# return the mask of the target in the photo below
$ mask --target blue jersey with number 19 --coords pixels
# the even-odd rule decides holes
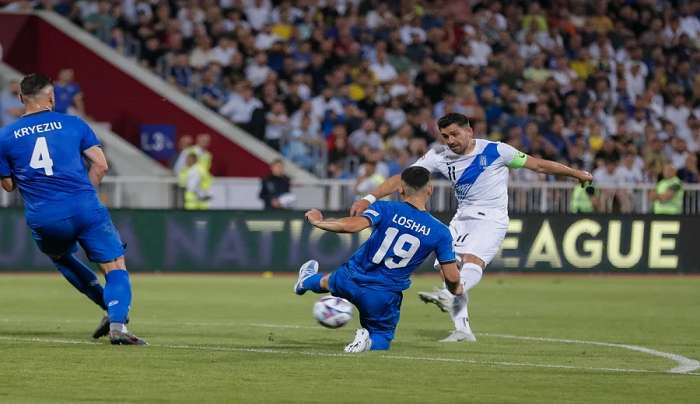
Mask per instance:
[[[100,144],[95,134],[85,122],[78,117],[50,111],[42,111],[25,116],[8,126],[0,129],[0,177],[13,177],[16,184],[23,197],[27,222],[31,225],[49,222],[70,217],[81,211],[96,208],[101,206],[94,187],[89,180],[87,168],[82,152],[89,148]]]
[[[347,267],[355,281],[362,286],[394,291],[401,291],[410,288],[410,275],[416,269],[434,252],[439,262],[444,264],[456,261],[452,246],[452,238],[448,228],[429,213],[421,210],[406,202],[397,202],[377,201],[361,214],[372,222],[373,230],[369,238],[348,261]]]

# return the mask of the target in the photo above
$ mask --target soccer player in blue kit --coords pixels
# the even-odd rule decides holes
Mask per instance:
[[[2,188],[9,193],[18,188],[24,200],[26,221],[40,250],[50,258],[56,267],[71,284],[108,313],[92,337],[97,338],[108,335],[113,345],[146,345],[145,341],[130,333],[126,327],[132,297],[130,282],[124,259],[124,246],[106,208],[99,201],[96,189],[109,167],[96,135],[80,117],[53,112],[55,101],[52,83],[47,77],[39,74],[30,74],[20,82],[20,96],[25,108],[25,114],[14,123],[0,130],[0,175]],[[79,242],[90,260],[97,263],[105,275],[106,282],[103,288],[94,272],[74,256]]]
[[[439,262],[449,292],[460,294],[460,278],[452,245],[452,238],[448,228],[426,211],[426,205],[432,193],[429,171],[422,167],[410,167],[402,172],[400,190],[402,202],[378,201],[372,204],[359,216],[336,219],[324,219],[320,211],[314,209],[306,213],[306,219],[317,228],[338,233],[357,233],[371,226],[373,230],[369,238],[346,263],[330,274],[318,273],[318,261],[311,260],[302,265],[294,289],[297,294],[301,295],[310,290],[316,293],[330,293],[334,296],[347,299],[358,308],[362,328],[357,331],[354,341],[345,347],[345,352],[356,353],[371,350],[389,350],[399,320],[402,292],[410,287],[412,272],[434,252]]]

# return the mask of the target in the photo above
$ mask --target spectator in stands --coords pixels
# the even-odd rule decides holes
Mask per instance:
[[[681,181],[676,175],[676,170],[672,164],[665,164],[663,171],[663,178],[657,182],[655,190],[651,191],[649,196],[651,201],[653,201],[653,213],[658,214],[681,214],[683,211],[683,185]]]
[[[235,41],[231,37],[227,36],[222,36],[219,40],[219,42],[215,48],[211,52],[211,57],[212,61],[224,67],[229,66],[231,62],[234,55],[238,52]]]
[[[678,175],[679,179],[685,183],[696,183],[700,182],[700,175],[698,167],[698,161],[697,154],[689,154],[686,160],[685,164],[682,168],[678,170]]]
[[[282,134],[284,138],[284,145],[282,149],[284,156],[296,164],[309,171],[313,171],[320,162],[321,154],[321,149],[325,147],[325,141],[321,138],[318,126],[313,126],[311,116],[307,114],[303,116],[300,126],[292,129],[292,130]]]
[[[193,85],[193,75],[194,73],[191,67],[189,66],[187,53],[181,52],[174,55],[174,61],[169,70],[168,79],[170,83],[175,85],[183,92],[190,95]],[[207,106],[217,111],[220,105],[214,108],[208,105]],[[200,97],[199,98],[203,103],[208,104]],[[202,81],[206,81],[206,77],[203,77]],[[223,97],[223,90],[221,94]]]
[[[115,26],[117,22],[115,17],[112,14],[112,8],[109,1],[102,0],[97,3],[97,8],[96,12],[86,17],[84,21],[84,28],[99,38],[102,42],[109,43],[111,36],[111,31]]]
[[[195,97],[201,101],[205,106],[215,111],[220,110],[224,104],[226,97],[224,90],[217,80],[218,74],[220,74],[220,68],[216,65],[210,65],[204,72],[202,75],[201,83],[195,91]],[[183,67],[183,69],[188,69],[188,67]]]
[[[358,176],[355,183],[354,189],[357,197],[360,198],[368,193],[384,182],[385,177],[378,172],[377,171],[377,162],[371,160],[366,162],[360,167]]]
[[[256,53],[256,55],[252,63],[251,63],[246,67],[245,72],[246,79],[251,83],[254,88],[261,86],[267,79],[272,72],[272,71],[268,65],[268,61],[266,53],[262,52]]]
[[[635,204],[634,195],[630,188],[626,187],[632,187],[641,184],[643,181],[643,175],[640,167],[635,164],[635,155],[631,153],[627,153],[623,158],[621,163],[617,167],[614,176],[618,185],[622,185],[626,188],[622,188],[617,191],[617,196],[620,203],[620,211],[623,213],[632,213]]]
[[[321,94],[311,100],[311,111],[314,116],[314,118],[320,121],[324,119],[330,111],[339,116],[343,115],[343,108],[340,100],[333,96],[333,88],[327,87],[323,89]]]
[[[58,79],[54,84],[55,104],[54,109],[56,112],[73,114],[84,117],[86,116],[82,91],[78,83],[74,81],[75,77],[73,69],[69,68],[59,70]]]
[[[250,129],[250,125],[253,117],[253,113],[255,110],[263,107],[262,102],[254,96],[253,90],[248,83],[241,83],[238,87],[239,90],[229,95],[228,101],[220,108],[219,112],[228,118],[234,123],[240,126],[244,129]]]
[[[349,142],[353,150],[357,152],[361,150],[365,147],[367,147],[373,150],[383,149],[383,139],[375,129],[375,121],[372,119],[367,119],[363,122],[362,127],[354,131],[349,138]]]
[[[617,200],[618,189],[617,188],[619,181],[615,174],[618,164],[618,160],[611,158],[607,158],[604,160],[600,161],[598,168],[593,173],[594,183],[601,188],[600,191],[600,198],[601,210],[604,212],[613,212],[615,204]]]
[[[0,93],[0,128],[11,124],[24,113],[24,107],[19,98],[19,82],[16,80],[11,80],[8,84]]]
[[[145,39],[145,45],[141,52],[141,63],[147,67],[155,70],[161,68],[160,64],[165,53],[165,50],[162,48],[158,38],[155,36],[151,36]]]
[[[289,208],[295,201],[294,195],[290,193],[291,187],[291,182],[289,177],[285,173],[283,160],[274,160],[270,166],[271,174],[263,178],[261,182],[261,189],[258,197],[263,200],[265,209],[278,209]]]
[[[265,141],[269,146],[278,151],[280,150],[282,137],[289,131],[289,118],[286,112],[286,108],[282,102],[276,101],[273,105],[271,111],[266,114]],[[307,130],[310,124],[310,120],[307,119]],[[302,126],[305,124],[302,120]]]

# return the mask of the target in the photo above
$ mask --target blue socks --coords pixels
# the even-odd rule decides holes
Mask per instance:
[[[104,310],[108,309],[104,302],[103,293],[103,289],[99,282],[97,276],[88,266],[83,263],[72,254],[68,254],[56,260],[52,259],[53,263],[66,279],[78,290],[85,295]]]
[[[392,340],[381,334],[374,334],[370,334],[370,339],[372,340],[372,344],[370,350],[389,350]]]
[[[321,287],[320,283],[322,278],[326,274],[322,273],[317,273],[305,279],[302,283],[302,287],[303,289],[312,291],[316,293],[326,293],[329,291],[326,289]]]
[[[104,303],[107,307],[108,316],[111,323],[126,324],[132,297],[131,288],[128,272],[124,269],[117,269],[109,272],[105,275],[106,283],[104,290]]]

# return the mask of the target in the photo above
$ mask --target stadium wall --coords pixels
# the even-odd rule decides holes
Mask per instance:
[[[331,270],[346,260],[369,235],[368,231],[355,235],[338,235],[313,228],[304,222],[302,212],[276,211],[222,211],[192,212],[165,210],[112,210],[112,216],[127,246],[127,257],[130,270],[144,272],[295,272],[300,264],[310,258],[319,260],[324,270]],[[498,258],[489,266],[488,271],[571,273],[687,273],[700,272],[700,249],[697,242],[700,237],[700,216],[642,216],[518,215],[511,218],[509,230]],[[53,271],[50,263],[35,246],[20,210],[3,208],[0,212],[0,272]],[[436,215],[447,223],[451,217],[446,215]],[[432,260],[421,269],[431,270]]]

